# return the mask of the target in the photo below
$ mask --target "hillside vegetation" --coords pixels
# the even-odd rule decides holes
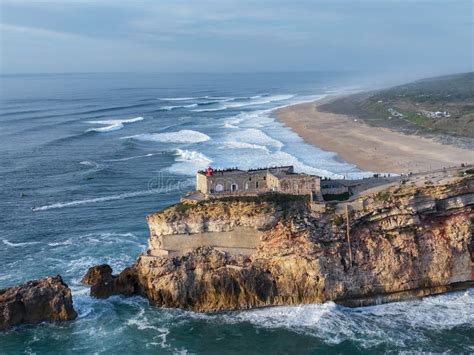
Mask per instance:
[[[443,135],[474,138],[474,72],[471,72],[420,80],[387,89],[353,95],[336,99],[320,106],[319,110],[354,116],[362,120],[367,124],[385,127],[413,134]]]

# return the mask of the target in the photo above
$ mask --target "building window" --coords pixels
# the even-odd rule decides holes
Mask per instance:
[[[217,192],[221,192],[225,189],[224,188],[222,184],[217,184],[215,188],[215,191]]]
[[[259,187],[259,182],[257,180],[256,185],[257,190]]]
[[[231,191],[234,192],[238,190],[238,188],[237,184],[232,184],[231,187]]]

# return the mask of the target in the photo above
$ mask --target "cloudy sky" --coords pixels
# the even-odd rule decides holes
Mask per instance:
[[[170,72],[236,72],[269,71],[343,70],[444,73],[472,70],[473,50],[473,0],[467,0],[253,0],[1,0],[0,30],[1,52],[1,69],[3,73],[88,72]]]

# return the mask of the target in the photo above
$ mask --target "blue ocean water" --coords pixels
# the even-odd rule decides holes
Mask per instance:
[[[208,166],[249,168],[292,163],[297,170],[327,176],[360,176],[366,174],[332,154],[309,145],[273,117],[273,108],[315,99],[330,94],[361,89],[365,84],[358,78],[345,73],[320,73],[238,74],[95,74],[1,76],[0,122],[0,288],[48,275],[61,274],[73,290],[78,319],[73,322],[20,327],[0,334],[0,353],[216,353],[227,352],[300,353],[369,353],[415,351],[474,352],[474,290],[418,300],[358,309],[348,309],[332,303],[291,307],[278,307],[247,311],[204,314],[153,307],[139,297],[98,300],[88,297],[88,289],[78,282],[89,266],[108,262],[116,272],[131,264],[146,247],[148,231],[144,216],[179,200],[180,194],[193,188],[195,170]]]

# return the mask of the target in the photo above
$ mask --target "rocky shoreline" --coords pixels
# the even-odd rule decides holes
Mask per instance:
[[[112,276],[112,270],[105,266],[91,268],[84,281],[92,286],[91,294],[100,297],[115,294],[140,294],[157,306],[174,307],[206,312],[245,309],[269,306],[316,303],[335,301],[352,305],[367,305],[445,292],[457,287],[471,288],[474,280],[474,243],[473,239],[474,203],[474,175],[471,167],[435,174],[429,174],[402,179],[398,183],[362,195],[348,202],[324,204],[310,203],[304,199],[290,199],[284,204],[281,199],[234,199],[208,201],[192,206],[177,205],[147,217],[151,232],[148,250],[137,258],[136,262],[117,276]],[[232,231],[244,227],[252,227],[260,241],[254,253],[247,255],[230,252],[215,246],[205,246],[168,256],[162,246],[163,237],[172,236],[177,239]]]
[[[474,287],[474,169],[469,167],[402,177],[396,182],[357,195],[347,201],[326,203],[311,201],[304,196],[276,194],[271,195],[207,200],[191,205],[178,204],[146,217],[151,231],[148,248],[131,266],[114,276],[110,266],[104,264],[91,267],[81,282],[91,286],[91,295],[98,298],[106,298],[112,295],[142,295],[153,305],[205,312],[250,309],[260,307],[320,303],[331,301],[348,306],[364,306],[415,298]],[[0,290],[0,331],[24,323],[33,324],[45,321],[63,321],[76,319],[77,315],[73,307],[71,291],[59,275]],[[190,247],[188,243],[179,243],[190,238],[200,238],[210,245],[168,251],[163,242],[166,238],[175,240],[169,245]],[[255,246],[242,253],[237,244],[243,230],[246,244],[253,237]]]
[[[47,277],[43,279],[30,281],[24,284],[8,288],[0,289],[0,330],[4,330],[17,325],[24,324],[34,324],[46,321],[68,321],[76,318],[77,314],[73,307],[72,296],[71,291],[66,283],[64,283],[62,279],[60,275],[53,277]]]

